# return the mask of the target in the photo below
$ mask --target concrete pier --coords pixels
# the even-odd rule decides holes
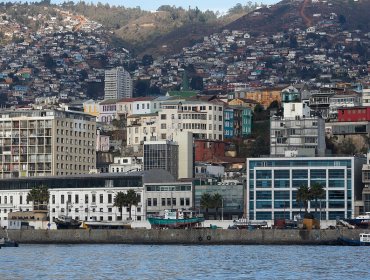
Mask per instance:
[[[214,244],[277,245],[336,245],[338,237],[344,237],[354,239],[359,239],[359,234],[363,232],[369,232],[369,230],[340,228],[342,229],[312,230],[286,229],[282,230],[276,229],[233,230],[204,228],[202,229],[139,229],[115,230],[101,230],[97,229],[93,230],[82,229],[60,230],[8,230],[9,238],[23,244],[99,244],[103,243],[120,244],[200,244],[209,245]],[[6,236],[5,230],[0,230],[0,237]]]

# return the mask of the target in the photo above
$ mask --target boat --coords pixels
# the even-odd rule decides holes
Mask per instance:
[[[89,222],[84,222],[83,224],[83,228],[90,229],[131,229],[131,225],[130,221],[124,222],[111,222],[95,221],[91,221]]]
[[[0,248],[3,247],[17,247],[20,245],[15,241],[10,239],[8,235],[8,232],[5,228],[6,236],[7,237],[0,238]]]
[[[268,225],[266,221],[248,221],[248,220],[243,218],[243,219],[234,220],[233,223],[233,225],[229,226],[229,229],[247,229],[262,228],[266,228]]]
[[[364,215],[360,215],[352,219],[346,219],[345,221],[349,223],[351,225],[355,226],[359,228],[369,228],[370,226],[370,212],[366,212]]]
[[[360,233],[359,238],[360,236],[359,240],[356,240],[342,237],[338,239],[338,240],[341,245],[358,246],[370,246],[370,233]]]
[[[204,217],[197,217],[192,211],[180,209],[172,209],[170,210],[164,210],[164,216],[159,216],[149,217],[148,220],[152,227],[153,228],[179,228],[196,227],[200,225],[200,223],[204,221]]]
[[[63,215],[55,219],[55,224],[56,222],[57,229],[77,229],[81,227],[82,222],[77,219],[73,219],[72,217]]]
[[[17,242],[6,237],[7,238],[0,238],[0,248],[3,247],[17,247],[20,245]]]

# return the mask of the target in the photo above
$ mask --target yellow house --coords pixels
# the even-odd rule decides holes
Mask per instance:
[[[99,109],[99,102],[93,100],[89,100],[83,103],[84,112],[86,113],[94,116],[99,117],[100,114]]]
[[[246,93],[245,98],[257,101],[259,103],[266,108],[270,106],[270,105],[273,101],[277,101],[281,104],[281,90],[283,89],[277,88],[271,88],[269,89],[262,89]]]
[[[255,106],[259,103],[255,101],[255,100],[243,98],[236,98],[234,99],[229,101],[228,104],[234,106],[238,106],[250,108],[253,111],[255,107]]]

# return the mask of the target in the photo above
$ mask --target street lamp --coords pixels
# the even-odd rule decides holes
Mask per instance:
[[[222,212],[221,216],[222,214],[222,222],[224,219],[224,214],[223,216],[224,208],[224,200],[222,197],[222,210],[221,208]]]

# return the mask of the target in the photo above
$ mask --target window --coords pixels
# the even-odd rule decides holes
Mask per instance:
[[[167,206],[170,206],[171,204],[171,198],[167,198]]]
[[[184,198],[180,198],[180,206],[184,206],[185,204],[185,202]]]
[[[161,120],[166,120],[166,114],[161,114]]]
[[[157,198],[153,198],[153,206],[157,206]]]
[[[161,199],[161,204],[162,206],[166,206],[166,199],[164,198]]]
[[[153,199],[149,198],[147,200],[147,205],[148,207],[152,206],[152,200]]]
[[[94,194],[92,194],[92,203],[96,203],[96,195]]]
[[[79,196],[77,193],[75,196],[75,203],[79,203]]]
[[[61,204],[64,204],[65,203],[65,199],[64,195],[61,195]]]
[[[87,204],[89,202],[88,195],[89,194],[85,194],[85,203]]]
[[[112,194],[108,194],[108,203],[112,203]]]
[[[186,198],[186,206],[190,206],[190,198]]]
[[[172,198],[172,205],[175,206],[176,206],[176,198]]]
[[[100,203],[103,203],[103,194],[100,194]]]

